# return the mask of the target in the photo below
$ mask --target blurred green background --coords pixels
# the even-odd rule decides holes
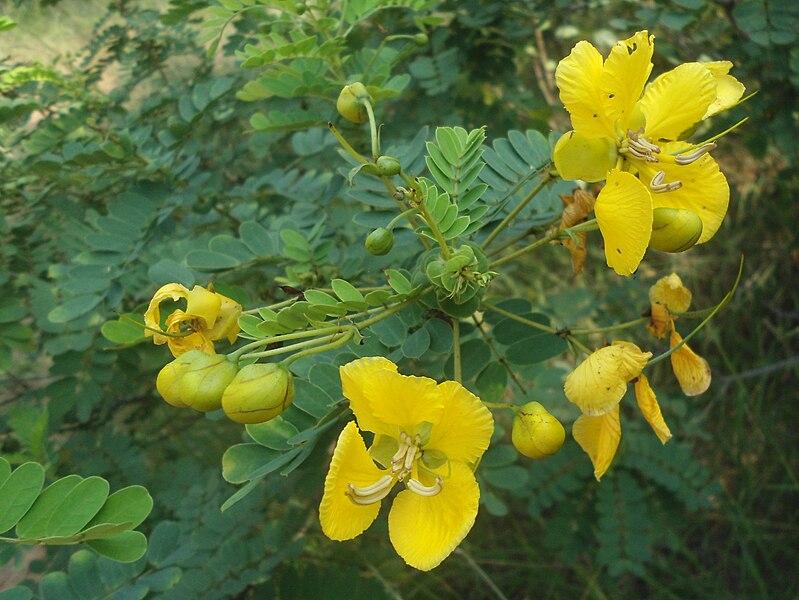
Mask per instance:
[[[733,285],[741,255],[746,263],[738,293],[691,344],[713,367],[713,384],[702,397],[684,398],[666,367],[651,376],[675,439],[662,448],[631,418],[614,472],[597,485],[587,458],[570,438],[560,455],[534,465],[502,450],[487,455],[482,509],[468,539],[439,569],[421,575],[402,564],[386,541],[385,518],[357,541],[337,545],[323,537],[315,518],[327,459],[325,443],[292,477],[269,479],[230,512],[217,509],[236,489],[220,477],[220,462],[226,448],[243,440],[241,427],[170,410],[155,396],[154,375],[166,360],[163,348],[114,346],[100,335],[100,326],[121,312],[139,310],[159,284],[172,280],[202,283],[212,278],[254,304],[283,300],[280,283],[310,284],[366,273],[366,281],[391,263],[356,256],[343,248],[360,244],[368,229],[350,227],[359,207],[347,194],[344,163],[323,123],[336,116],[329,92],[309,85],[284,94],[255,92],[251,82],[268,73],[269,63],[241,69],[246,44],[262,45],[269,34],[289,35],[295,18],[324,38],[326,2],[266,2],[267,6],[200,0],[144,1],[7,1],[0,12],[17,24],[0,21],[0,218],[3,297],[0,301],[0,451],[10,462],[40,461],[51,476],[100,474],[114,485],[145,484],[156,505],[145,525],[152,551],[132,566],[98,561],[76,548],[0,546],[0,598],[64,598],[67,586],[75,598],[793,598],[799,596],[799,450],[794,426],[799,420],[799,336],[798,157],[799,9],[789,0],[561,1],[482,1],[352,2],[361,11],[341,50],[344,73],[355,72],[387,35],[427,33],[427,43],[392,42],[390,75],[399,77],[377,106],[385,144],[410,149],[421,127],[442,125],[487,126],[488,145],[515,130],[564,131],[570,127],[554,86],[554,68],[578,40],[588,39],[605,54],[612,43],[645,28],[656,35],[655,74],[693,60],[732,60],[734,74],[755,96],[713,122],[713,133],[749,118],[713,152],[731,186],[731,209],[714,240],[681,255],[650,254],[634,278],[620,279],[607,269],[595,235],[584,275],[572,279],[567,255],[549,247],[502,273],[491,293],[524,299],[559,322],[606,324],[634,319],[647,309],[646,290],[656,278],[676,270],[694,294],[693,308],[713,307]],[[232,233],[250,219],[262,224],[278,249],[277,231],[295,224],[321,259],[305,281],[285,258],[214,265],[214,235]],[[567,423],[576,415],[561,393],[562,378],[574,363],[560,359],[517,369],[525,388]],[[136,232],[106,240],[103,218],[123,214],[136,221]],[[366,149],[368,133],[344,125],[347,137]],[[206,52],[225,21],[233,14],[212,57]],[[314,230],[321,206],[328,229]],[[270,111],[293,116],[278,124]],[[510,384],[505,397],[521,402]],[[642,329],[632,339],[649,341]]]

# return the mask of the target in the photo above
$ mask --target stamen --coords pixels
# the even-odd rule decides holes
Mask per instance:
[[[405,432],[400,432],[399,448],[392,458],[391,465],[391,473],[401,480],[407,477],[411,472],[413,464],[418,457],[419,449],[418,443],[421,437],[412,438]]]
[[[679,155],[674,158],[676,164],[683,165],[691,164],[716,147],[716,142],[711,142],[702,146],[701,146],[691,153]]]
[[[627,134],[627,141],[629,153],[640,159],[650,162],[658,162],[658,158],[652,155],[657,154],[661,152],[660,147],[650,142],[641,135],[643,131],[634,132],[628,129]]]
[[[678,180],[673,182],[666,183],[665,180],[666,173],[663,171],[658,171],[651,180],[649,186],[652,191],[656,193],[661,193],[678,190],[682,187],[682,182]]]
[[[363,487],[356,486],[351,483],[347,485],[348,489],[344,494],[354,503],[360,505],[369,505],[380,501],[387,496],[390,492],[394,482],[394,477],[387,475],[383,475],[376,483]]]
[[[643,152],[631,146],[626,148],[620,148],[618,153],[625,154],[630,154],[639,159],[649,162],[659,162],[658,158],[648,153]]]
[[[434,496],[441,492],[443,488],[443,481],[438,475],[434,484],[430,486],[426,486],[417,480],[410,478],[405,484],[409,490],[417,494],[428,497]]]

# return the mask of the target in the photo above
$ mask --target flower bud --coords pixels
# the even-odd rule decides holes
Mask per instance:
[[[222,399],[222,407],[229,418],[237,423],[250,424],[266,422],[278,415],[292,403],[294,398],[294,386],[292,374],[283,366],[273,363],[257,363],[243,367],[225,390]]]
[[[393,176],[399,174],[401,166],[398,160],[393,157],[384,155],[377,158],[376,163],[378,175],[385,176]]]
[[[522,455],[535,459],[545,458],[558,452],[565,440],[565,430],[561,423],[538,402],[530,402],[521,407],[514,418],[512,429],[512,444]]]
[[[364,85],[360,81],[350,85],[346,85],[341,91],[337,100],[337,110],[341,116],[349,121],[359,124],[368,121],[368,114],[363,104],[358,101],[364,99],[372,101]]]
[[[167,403],[178,408],[189,407],[202,412],[208,412],[221,408],[221,401],[224,390],[237,374],[237,367],[223,355],[209,354],[197,350],[193,350],[182,354],[162,368],[157,377],[156,388]]]
[[[427,34],[423,33],[418,33],[413,36],[413,40],[416,45],[420,46],[424,46],[428,44],[429,38]]]
[[[695,245],[701,236],[703,229],[703,224],[699,216],[690,210],[660,207],[654,209],[652,234],[650,240],[650,247],[660,251],[676,253],[685,251]]]
[[[368,252],[373,255],[385,255],[392,249],[395,240],[392,232],[385,228],[379,227],[371,232],[367,237],[365,241],[365,246]]]

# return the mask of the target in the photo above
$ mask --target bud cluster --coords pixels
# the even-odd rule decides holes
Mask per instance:
[[[228,417],[235,422],[248,424],[265,422],[277,416],[293,402],[294,396],[293,375],[284,367],[274,363],[260,363],[248,365],[240,369],[224,355],[213,355],[194,350],[181,355],[161,369],[157,377],[156,384],[157,390],[167,403],[178,408],[191,408],[202,413],[222,409]]]

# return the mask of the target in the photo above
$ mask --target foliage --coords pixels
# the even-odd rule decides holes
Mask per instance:
[[[4,57],[0,63],[1,232],[0,369],[5,381],[0,406],[0,531],[17,530],[0,549],[5,573],[23,573],[1,598],[306,596],[324,588],[330,597],[488,597],[496,587],[510,597],[570,597],[588,591],[622,597],[746,597],[799,588],[778,566],[797,559],[783,522],[795,514],[789,415],[777,414],[768,401],[795,384],[795,345],[795,295],[772,289],[795,276],[794,231],[796,180],[797,10],[791,2],[678,0],[636,3],[529,2],[171,0],[168,6],[142,2],[98,2],[103,15],[80,36],[59,42],[59,59]],[[331,446],[349,415],[337,369],[356,357],[381,355],[437,380],[459,376],[466,387],[490,403],[542,402],[568,427],[578,415],[562,394],[563,378],[573,366],[580,339],[596,347],[613,338],[605,329],[647,310],[646,289],[660,275],[677,268],[692,282],[698,309],[714,305],[731,286],[740,247],[752,265],[731,314],[700,343],[718,376],[709,401],[682,399],[662,364],[650,375],[676,438],[663,447],[631,412],[622,414],[624,437],[613,469],[597,484],[584,453],[569,438],[560,454],[535,463],[519,456],[510,443],[511,414],[498,410],[495,436],[480,465],[481,513],[467,543],[435,572],[419,578],[373,538],[336,545],[321,536],[316,513]],[[568,130],[552,80],[553,63],[582,38],[606,45],[644,27],[655,33],[662,60],[655,70],[699,57],[734,61],[734,74],[758,95],[717,119],[706,137],[748,116],[751,122],[723,140],[720,157],[738,202],[714,243],[681,256],[650,255],[633,280],[607,275],[598,243],[590,244],[586,277],[571,279],[567,254],[556,242],[509,264],[495,262],[554,230],[573,184],[549,180],[552,130]],[[242,427],[168,407],[158,400],[153,381],[169,356],[145,337],[142,314],[155,289],[169,282],[208,284],[250,309],[242,318],[239,352],[270,360],[319,333],[321,354],[304,345],[291,360],[297,394],[292,406],[271,422]],[[363,81],[382,127],[375,135],[336,116],[336,100],[343,85]],[[428,280],[441,238],[473,259]],[[395,244],[385,257],[365,253],[363,239],[411,208],[392,228]],[[0,21],[4,41],[23,35],[33,14],[21,3]],[[396,158],[403,171],[385,177],[368,172],[381,155]],[[751,315],[762,302],[774,319],[763,323]],[[32,564],[22,545],[43,546]],[[85,542],[91,550],[55,546]],[[646,340],[643,324],[630,335]]]

